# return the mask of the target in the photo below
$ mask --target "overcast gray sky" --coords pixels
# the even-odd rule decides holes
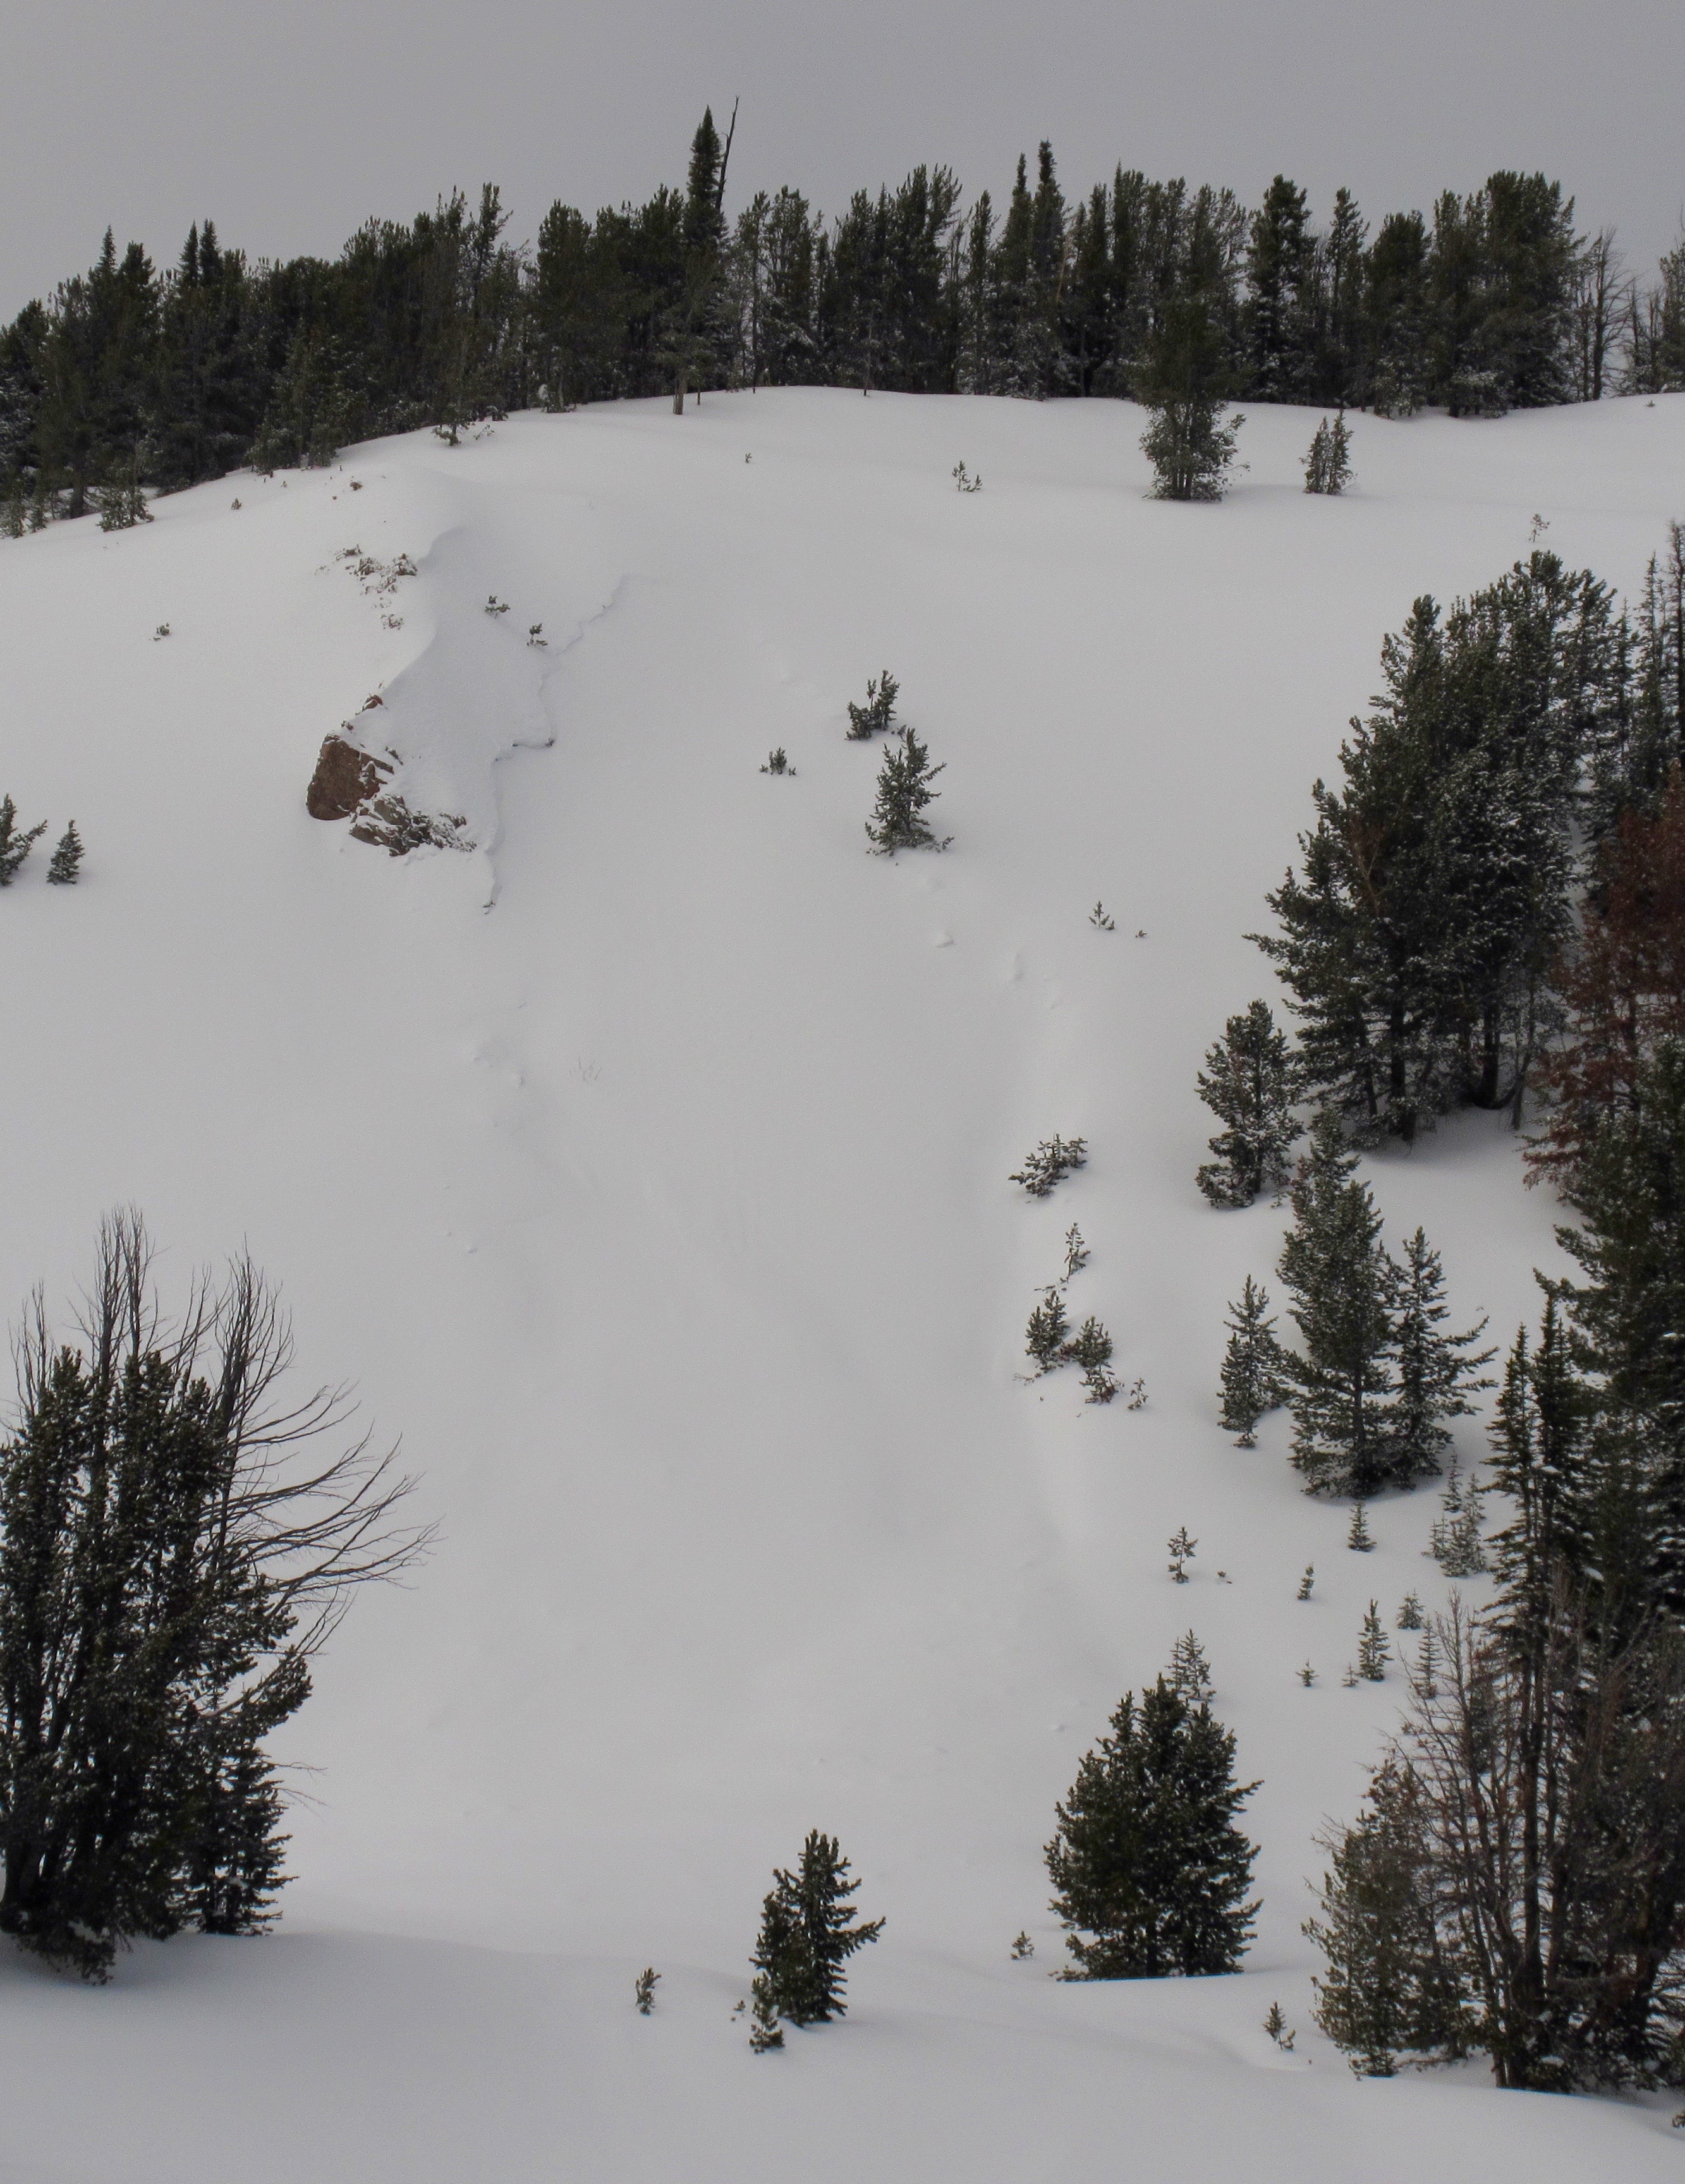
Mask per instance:
[[[1677,230],[1685,192],[1685,5],[1679,0],[622,0],[615,6],[530,0],[11,0],[0,92],[0,317],[90,260],[107,223],[167,262],[197,217],[254,255],[331,254],[368,214],[406,218],[452,186],[499,181],[522,237],[557,197],[589,209],[682,180],[689,137],[706,102],[720,115],[742,95],[728,199],[789,181],[831,211],[856,187],[896,181],[920,160],[951,165],[968,193],[1008,186],[1017,152],[1051,137],[1068,195],[1124,164],[1232,185],[1251,201],[1278,170],[1308,187],[1320,213],[1344,181],[1371,217],[1475,185],[1495,167],[1543,168],[1576,193],[1583,226],[1616,225],[1631,263],[1648,268]]]

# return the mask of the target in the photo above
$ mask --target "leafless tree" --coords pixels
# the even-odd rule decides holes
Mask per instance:
[[[1548,1615],[1530,1635],[1470,1618],[1459,1604],[1434,1623],[1434,1672],[1412,1678],[1412,1713],[1378,1775],[1409,1789],[1388,1806],[1395,1827],[1409,1818],[1409,1919],[1431,1936],[1435,1958],[1462,1995],[1458,2040],[1487,2051],[1500,2085],[1556,2091],[1677,2081],[1685,1997],[1685,1638],[1670,1624],[1615,1645],[1602,1640],[1572,1596],[1559,1587]]]
[[[1600,401],[1604,392],[1618,329],[1627,307],[1630,288],[1613,229],[1606,228],[1581,246],[1575,270],[1574,329],[1578,398],[1584,401]]]

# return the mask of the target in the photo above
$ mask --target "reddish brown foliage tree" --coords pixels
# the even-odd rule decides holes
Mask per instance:
[[[1585,907],[1579,948],[1559,968],[1554,981],[1569,1017],[1565,1038],[1538,1070],[1537,1081],[1550,1107],[1543,1133],[1528,1148],[1529,1181],[1568,1175],[1579,1165],[1601,1121],[1610,1115],[1638,1112],[1640,1070],[1664,1038],[1685,1039],[1685,779],[1674,766],[1654,816],[1631,810],[1622,815],[1599,855],[1598,882]]]

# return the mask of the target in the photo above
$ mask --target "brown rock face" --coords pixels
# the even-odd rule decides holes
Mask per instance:
[[[306,796],[306,809],[310,816],[321,821],[336,821],[351,816],[365,801],[376,794],[391,767],[351,744],[337,733],[325,737]]]

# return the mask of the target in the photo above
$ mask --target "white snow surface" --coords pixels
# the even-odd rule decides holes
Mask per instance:
[[[1248,933],[1414,595],[1468,591],[1543,542],[1630,592],[1685,498],[1685,397],[1463,422],[1353,421],[1357,488],[1336,500],[1299,490],[1314,412],[1260,410],[1241,433],[1249,470],[1219,506],[1152,502],[1135,409],[795,391],[516,417],[455,451],[426,434],[357,448],[331,471],[227,480],[158,503],[152,526],[109,536],[85,521],[0,547],[0,790],[88,844],[81,884],[48,888],[41,850],[0,903],[8,1021],[0,1299],[72,1297],[102,1212],[134,1201],[162,1242],[165,1290],[244,1243],[286,1290],[306,1382],[355,1377],[367,1419],[402,1445],[438,1546],[408,1585],[360,1599],[283,1743],[300,1791],[282,1925],[270,1938],[143,1946],[97,1992],[0,1958],[0,2178],[117,2184],[575,2178],[608,2184],[1130,2179],[1642,2180],[1677,2174],[1668,2100],[1555,2100],[1493,2091],[1484,2068],[1359,2082],[1308,2020],[1316,1831],[1353,1808],[1403,1685],[1341,1685],[1366,1604],[1447,1595],[1426,1546],[1432,1491],[1376,1504],[1373,1555],[1346,1550],[1347,1513],[1299,1492],[1279,1417],[1247,1452],[1215,1424],[1224,1308],[1250,1271],[1275,1291],[1282,1211],[1212,1212],[1192,1183],[1211,1123],[1192,1080],[1225,1015],[1275,989]],[[1065,1985],[1041,1852],[1080,1754],[1189,1626],[1201,1635],[1247,1780],[1262,1914],[1241,1975],[1183,1982]],[[1502,1122],[1470,1117],[1367,1166],[1396,1243],[1420,1219],[1444,1255],[1453,1309],[1505,1341],[1560,1255]],[[734,2016],[769,1873],[817,1826],[840,1835],[885,1934],[853,1964],[848,2018],[756,2059]],[[378,694],[358,731],[399,754],[410,803],[463,814],[477,849],[392,859],[304,811],[319,741]],[[879,753],[845,738],[845,704],[886,663],[938,760],[947,855],[873,858],[863,834]],[[1068,1302],[1105,1320],[1147,1407],[1085,1407],[1074,1372],[1024,1383],[1024,1322],[1075,1219],[1093,1253]],[[1090,1164],[1040,1203],[1006,1179],[1053,1132],[1088,1137]],[[349,547],[419,573],[368,596],[339,557]],[[1164,1543],[1184,1524],[1199,1541],[1190,1585],[1169,1581]],[[1275,1998],[1298,2033],[1286,2055],[1258,2029]],[[644,1964],[663,1975],[650,2019],[631,2003]]]

